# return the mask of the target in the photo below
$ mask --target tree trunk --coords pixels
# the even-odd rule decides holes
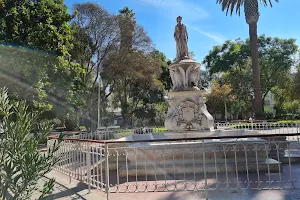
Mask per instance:
[[[250,23],[252,24],[249,24],[250,45],[251,49],[252,67],[253,84],[254,88],[254,107],[255,119],[260,120],[260,119],[264,119],[264,114],[262,104],[261,84],[260,79],[260,72],[258,58],[259,57],[258,48],[257,29],[257,23]]]

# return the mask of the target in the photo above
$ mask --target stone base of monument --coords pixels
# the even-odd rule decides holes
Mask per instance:
[[[252,131],[231,130],[233,131],[199,132],[194,131],[184,133],[170,132],[159,134],[155,134],[135,135],[120,139],[124,141],[136,141],[136,143],[127,143],[128,147],[118,148],[118,155],[126,155],[127,162],[121,162],[125,156],[119,158],[118,165],[110,165],[110,170],[114,170],[118,169],[120,176],[136,176],[177,174],[203,173],[205,163],[206,173],[227,172],[249,172],[253,171],[278,173],[281,168],[281,163],[272,158],[268,158],[269,149],[266,149],[265,140],[259,138],[237,139],[219,139],[178,142],[156,142],[138,143],[139,140],[151,140],[171,138],[183,138],[182,134],[186,134],[187,138],[197,137],[213,136],[231,135],[233,136],[258,134]],[[110,157],[110,164],[114,158]]]
[[[207,110],[205,103],[205,99],[204,97],[205,91],[198,90],[200,91],[190,91],[172,92],[168,93],[170,106],[168,110],[165,122],[165,127],[170,131],[180,132],[193,131],[209,131],[213,130],[214,122],[213,118]]]
[[[281,167],[279,162],[273,159],[265,157],[268,152],[263,143],[258,144],[264,140],[260,139],[254,138],[250,139],[240,140],[237,145],[236,140],[218,140],[220,139],[192,142],[188,142],[148,143],[136,149],[127,149],[126,153],[128,161],[127,166],[123,165],[119,170],[120,176],[132,176],[157,175],[178,174],[203,173],[205,167],[206,173],[227,172],[257,172],[258,169],[261,172],[271,172],[278,173]]]
[[[207,130],[203,130],[201,131],[188,131],[180,132],[168,131],[164,133],[164,137],[165,136],[170,139],[187,138],[191,138],[208,137],[213,136],[215,133],[215,131]]]
[[[223,161],[216,162],[218,163],[207,162],[205,168],[203,162],[199,161],[194,162],[192,161],[187,161],[184,164],[179,160],[175,162],[170,162],[162,165],[152,162],[145,163],[141,162],[137,164],[135,163],[131,163],[126,167],[125,165],[119,169],[119,173],[120,177],[133,176],[160,176],[162,175],[167,176],[176,174],[176,176],[191,174],[195,173],[198,174],[204,174],[204,168],[207,174],[223,173],[227,173],[246,172],[250,173],[259,171],[261,174],[262,172],[279,173],[280,168],[277,161],[273,159],[265,159],[267,160],[256,162],[248,162],[246,169],[245,162],[238,162],[236,163],[232,161],[227,163],[226,166]]]

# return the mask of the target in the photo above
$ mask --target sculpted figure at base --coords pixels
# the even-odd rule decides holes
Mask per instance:
[[[187,59],[189,58],[188,53],[187,40],[188,42],[188,35],[187,30],[185,25],[181,23],[182,19],[181,15],[180,17],[179,15],[176,20],[177,20],[177,24],[175,27],[174,36],[176,43],[176,61],[179,61],[183,59]]]

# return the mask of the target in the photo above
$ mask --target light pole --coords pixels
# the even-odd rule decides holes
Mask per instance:
[[[227,109],[226,98],[224,102],[225,106],[225,120],[227,123]]]
[[[101,126],[101,113],[100,109],[101,103],[101,83],[102,81],[100,73],[99,74],[98,92],[98,119],[97,128],[98,130]]]

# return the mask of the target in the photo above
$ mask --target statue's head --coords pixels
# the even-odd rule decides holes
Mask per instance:
[[[179,15],[176,19],[177,23],[181,23],[182,19],[181,15],[180,17]]]

